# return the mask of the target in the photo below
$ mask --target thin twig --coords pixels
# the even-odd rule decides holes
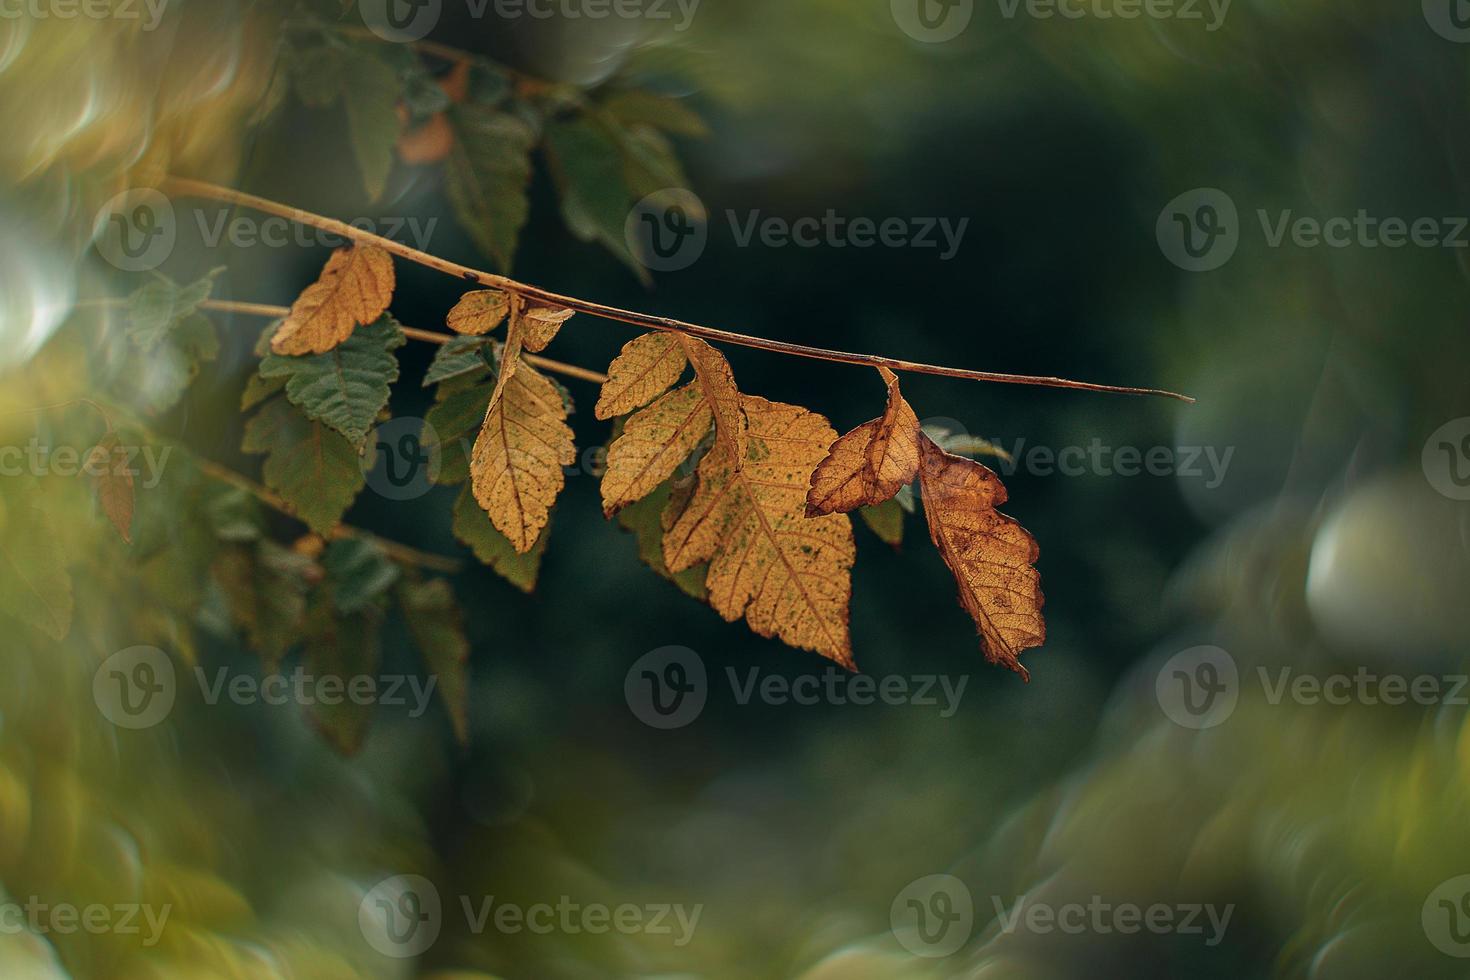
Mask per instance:
[[[356,242],[375,245],[402,258],[468,282],[505,290],[550,305],[572,309],[589,315],[651,329],[674,332],[713,341],[820,360],[972,380],[1169,398],[1193,404],[1192,397],[1165,390],[1100,384],[1065,379],[979,371],[919,363],[884,356],[843,352],[777,341],[623,309],[560,294],[498,275],[458,264],[330,218],[241,191],[201,181],[170,177],[162,183],[163,192],[182,197],[199,197],[247,207],[337,234]]]
[[[600,385],[607,381],[607,375],[583,367],[523,352],[521,359],[539,368]],[[223,312],[270,317],[283,317],[289,314],[289,307],[265,304],[220,300],[206,300],[201,304],[201,308]],[[400,325],[404,335],[410,338],[439,345],[445,345],[457,335]]]
[[[422,551],[353,526],[338,524],[325,536],[333,540],[354,539],[368,541],[399,562],[447,574],[459,571],[462,563],[448,557]],[[266,505],[289,517],[299,520],[299,516],[287,501],[266,487],[223,465],[202,457],[193,456],[194,465],[207,476],[247,492]]]

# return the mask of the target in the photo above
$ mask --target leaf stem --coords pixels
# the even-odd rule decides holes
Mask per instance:
[[[289,307],[266,304],[221,300],[207,300],[200,304],[202,308],[222,312],[280,318],[289,314]],[[580,366],[530,354],[523,354],[523,359],[529,363],[545,370],[597,384],[603,384],[608,380],[606,375]],[[440,345],[446,344],[457,335],[400,325],[402,332],[409,338]]]
[[[1193,397],[1165,390],[1093,383],[1060,378],[980,371],[920,363],[878,355],[843,352],[768,339],[633,311],[560,294],[502,276],[455,263],[337,220],[234,189],[192,179],[168,177],[160,187],[167,194],[208,199],[238,205],[314,227],[360,243],[375,245],[404,259],[478,285],[497,288],[550,305],[572,309],[596,317],[646,328],[684,334],[712,341],[819,360],[971,380],[1167,398],[1193,403]]]

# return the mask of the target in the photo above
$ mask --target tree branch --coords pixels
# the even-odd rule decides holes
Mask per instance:
[[[980,371],[926,364],[876,355],[843,352],[772,340],[642,313],[564,295],[498,275],[455,263],[336,220],[238,190],[197,180],[169,177],[160,186],[165,193],[182,197],[197,197],[241,206],[317,228],[360,243],[375,245],[404,259],[478,285],[501,289],[550,305],[572,309],[595,317],[627,323],[648,329],[679,333],[712,341],[819,360],[971,380],[1134,395],[1158,396],[1193,403],[1193,397],[1165,390],[1100,384],[1065,379]]]

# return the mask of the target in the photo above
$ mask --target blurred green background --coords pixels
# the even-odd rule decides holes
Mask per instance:
[[[92,672],[113,651],[145,641],[128,631],[144,596],[125,565],[75,578],[89,626],[55,645],[18,626],[0,658],[0,884],[13,900],[172,902],[163,943],[150,949],[108,938],[0,931],[0,972],[13,977],[712,977],[1463,977],[1470,941],[1444,940],[1436,888],[1470,870],[1470,742],[1463,704],[1273,703],[1257,674],[1458,676],[1470,641],[1470,506],[1435,485],[1431,433],[1470,414],[1466,233],[1458,247],[1272,246],[1257,216],[1434,218],[1447,231],[1470,209],[1467,46],[1440,32],[1437,5],[1235,0],[1221,23],[1175,18],[1038,17],[977,1],[968,28],[943,44],[908,37],[884,0],[703,0],[684,32],[642,22],[466,18],[451,0],[432,40],[478,51],[535,76],[589,87],[616,75],[686,99],[710,124],[707,138],[676,141],[691,184],[711,216],[701,259],[643,286],[624,264],[563,228],[549,177],[538,164],[515,276],[571,295],[784,340],[958,366],[1170,388],[1197,396],[1195,404],[910,376],[904,391],[923,418],[1010,446],[1197,447],[1232,454],[1223,477],[1005,472],[1011,512],[1039,541],[1050,638],[1025,657],[1032,683],[985,665],[948,573],[913,516],[897,553],[859,527],[852,614],[856,658],[865,674],[969,678],[957,713],[923,705],[739,704],[725,670],[795,678],[829,673],[828,663],[724,622],[641,565],[633,538],[602,518],[593,475],[570,476],[534,597],[475,565],[454,579],[471,638],[470,744],[460,749],[438,705],[424,719],[380,708],[361,754],[339,758],[296,708],[182,706],[145,734],[113,729],[92,703]],[[87,249],[95,207],[166,141],[172,168],[330,215],[439,218],[427,250],[475,266],[485,263],[453,217],[438,168],[397,167],[382,201],[367,203],[342,153],[342,113],[295,107],[249,138],[240,126],[272,73],[275,20],[246,4],[188,2],[177,34],[130,35],[81,21],[1,20],[0,313],[6,352],[5,440],[20,445],[42,424],[30,409],[71,395],[64,323],[78,298],[131,288]],[[823,217],[830,208],[847,217],[969,220],[956,256],[916,248],[740,247],[727,216]],[[221,318],[222,354],[156,428],[247,473],[237,409],[261,320]],[[693,937],[468,929],[458,900],[702,906]],[[862,369],[728,349],[742,390],[820,410],[843,432],[878,413],[882,387]],[[1103,902],[1232,907],[1224,935],[1007,930],[998,907]],[[162,269],[180,282],[225,265],[217,297],[284,305],[317,272],[324,249],[206,249],[186,242]],[[663,732],[642,723],[623,697],[630,665],[668,644],[696,650],[712,678],[707,707],[690,726]],[[376,951],[357,910],[377,881],[423,874],[445,899],[445,931],[424,956],[398,960]],[[1212,271],[1183,271],[1160,248],[1155,225],[1171,200],[1196,187],[1221,189],[1238,209],[1235,255]],[[1227,650],[1239,670],[1234,714],[1200,731],[1171,721],[1156,681],[1169,658],[1206,643]],[[890,915],[910,882],[952,874],[974,901],[960,946],[938,958]],[[406,504],[363,493],[346,520],[434,553],[465,555],[449,530],[450,488]],[[436,329],[462,290],[452,279],[401,262],[393,312],[405,324]],[[599,370],[633,334],[621,325],[578,316],[548,353]],[[418,384],[432,352],[405,348],[393,415],[422,416],[432,399]],[[183,622],[200,663],[256,671],[249,650]],[[569,380],[579,448],[605,443],[592,385]],[[80,495],[55,548],[112,549]],[[385,662],[411,665],[405,638],[390,631]],[[182,535],[165,559],[190,567]],[[9,523],[24,513],[4,485]]]

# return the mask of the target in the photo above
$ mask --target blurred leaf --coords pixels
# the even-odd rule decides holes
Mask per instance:
[[[462,745],[468,743],[468,699],[466,669],[470,648],[464,632],[463,615],[449,582],[443,578],[424,581],[405,580],[398,588],[398,595],[409,629],[425,660],[448,711],[456,737]]]
[[[456,137],[447,165],[447,193],[458,220],[483,253],[494,261],[502,272],[510,272],[518,239],[529,212],[527,193],[531,172],[530,152],[535,142],[535,133],[519,118],[482,106],[468,105],[452,107],[448,115]]]
[[[319,695],[309,710],[318,728],[339,753],[350,756],[360,750],[366,738],[376,706],[375,699],[360,700],[350,695],[353,678],[362,677],[377,678],[381,659],[381,613],[374,606],[355,614],[338,614],[335,603],[324,594],[333,590],[320,591],[306,619],[303,660],[319,686],[328,678],[339,680],[342,693],[335,704],[329,702],[324,694]]]
[[[211,567],[212,576],[225,600],[231,623],[245,631],[251,645],[259,655],[267,672],[275,671],[288,650],[300,639],[300,628],[310,586],[320,573],[314,561],[268,540],[229,545],[219,551]]]
[[[125,542],[132,543],[131,530],[135,507],[134,481],[130,471],[118,455],[119,435],[115,430],[109,430],[89,452],[83,470],[91,475],[97,500],[103,512]]]
[[[0,501],[0,612],[37,629],[56,640],[64,639],[70,629],[73,610],[72,581],[50,517],[37,490],[28,488]]]
[[[896,548],[902,544],[904,528],[903,524],[904,510],[896,499],[891,499],[874,506],[863,506],[858,511],[859,515],[867,525],[880,539]]]
[[[399,568],[377,544],[358,538],[345,538],[331,542],[327,547],[322,562],[336,607],[340,613],[356,613],[371,605],[398,581],[401,573]]]
[[[210,297],[216,278],[225,270],[221,267],[215,269],[199,280],[182,286],[164,277],[152,280],[131,294],[128,301],[129,337],[144,350],[153,350],[184,320],[197,312],[200,305]],[[197,336],[192,342],[196,344],[201,341]]]
[[[600,243],[621,260],[644,281],[649,281],[647,270],[637,261],[626,243],[625,226],[633,201],[626,180],[624,153],[615,139],[585,115],[574,119],[555,121],[547,126],[547,148],[561,198],[561,209],[566,224],[579,239]]]
[[[398,72],[366,51],[354,50],[348,56],[344,69],[344,98],[353,148],[369,199],[376,201],[385,191],[400,130],[397,108],[403,88]]]
[[[700,116],[681,101],[661,94],[642,89],[630,89],[614,93],[601,102],[602,109],[626,126],[648,125],[670,133],[697,137],[708,135],[708,127]]]
[[[319,533],[325,533],[335,526],[365,484],[356,449],[343,437],[320,423],[309,420],[284,397],[278,396],[265,404],[246,424],[242,446],[246,453],[266,454],[263,471],[266,484],[283,498],[306,524]]]

